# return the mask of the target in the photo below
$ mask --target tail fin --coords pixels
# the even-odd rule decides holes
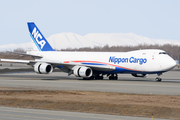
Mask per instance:
[[[29,22],[28,24],[27,22],[29,30],[30,34],[30,35],[32,39],[39,51],[54,51],[48,42],[42,34],[37,27],[34,22]]]

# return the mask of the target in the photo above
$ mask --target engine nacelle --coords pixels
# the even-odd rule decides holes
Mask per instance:
[[[47,74],[52,73],[53,69],[53,66],[51,64],[45,63],[36,63],[34,66],[34,71],[40,74]]]
[[[93,72],[91,68],[82,66],[77,66],[73,68],[73,74],[77,77],[79,77],[88,78],[92,76]]]
[[[137,77],[146,77],[148,75],[146,74],[131,74],[132,76]]]

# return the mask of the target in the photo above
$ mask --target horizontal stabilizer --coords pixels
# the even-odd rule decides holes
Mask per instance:
[[[13,52],[8,51],[8,52],[21,55],[28,56],[30,56],[34,58],[42,58],[42,56],[34,55],[25,53]]]
[[[31,62],[28,60],[23,60],[11,59],[0,59],[0,61],[6,62],[10,62],[21,63],[27,64]]]

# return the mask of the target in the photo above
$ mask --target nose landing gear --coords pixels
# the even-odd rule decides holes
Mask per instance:
[[[155,80],[157,82],[161,82],[162,78],[158,77],[156,77]]]
[[[161,82],[162,80],[162,78],[158,77],[156,77],[155,80],[157,82]],[[156,74],[159,76],[163,74],[161,73]]]

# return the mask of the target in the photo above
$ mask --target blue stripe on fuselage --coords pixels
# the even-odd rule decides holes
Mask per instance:
[[[81,64],[92,65],[106,65],[106,64],[94,63],[83,63]]]
[[[110,74],[123,73],[128,73],[132,74],[130,73],[143,74],[153,74],[167,72],[165,71],[150,71],[152,72],[145,71],[141,71],[129,69],[127,68],[128,69],[124,68],[121,68],[121,66],[117,67],[115,67],[115,70],[109,71],[98,71],[94,70],[98,73]],[[91,65],[108,65],[108,64],[94,63],[82,63],[80,64]],[[113,68],[113,65],[112,66]]]
[[[157,71],[159,72],[155,71],[150,72],[142,71],[128,70],[123,68],[117,67],[116,66],[115,70],[111,71],[95,71],[99,73],[109,74],[113,74],[122,73],[127,74],[125,73],[133,74],[131,73],[140,74],[154,74],[166,72],[167,71]]]

